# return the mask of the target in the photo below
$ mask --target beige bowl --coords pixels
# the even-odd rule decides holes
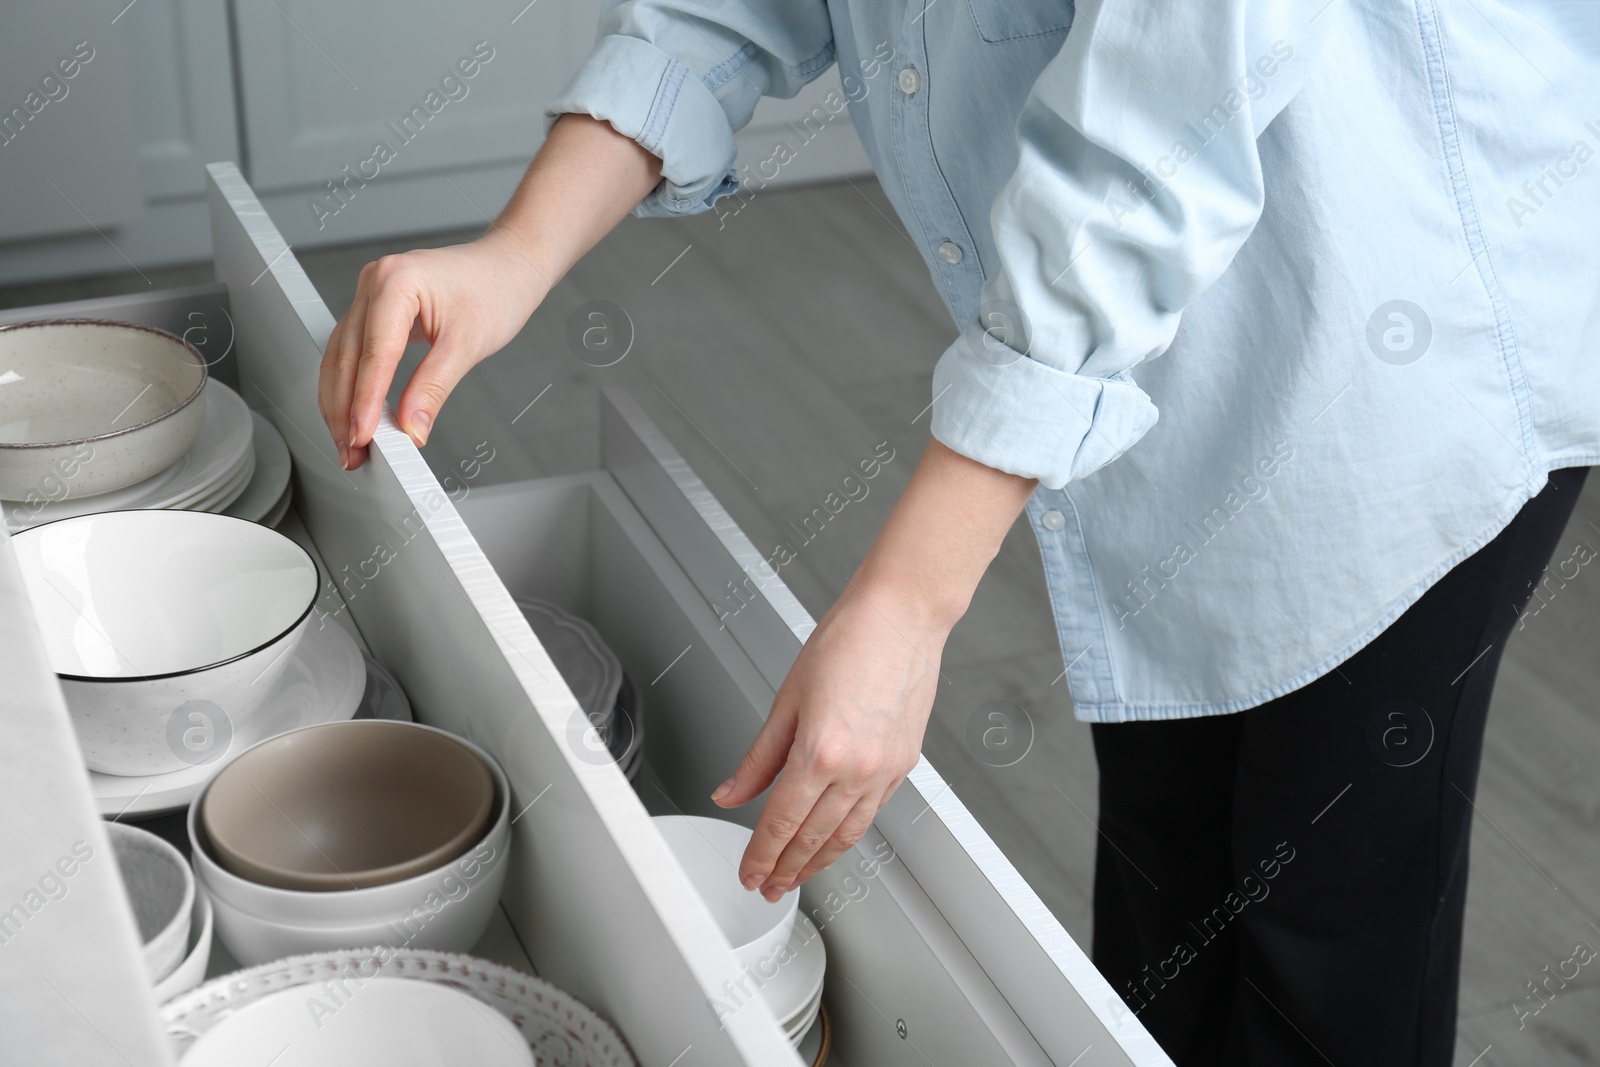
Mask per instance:
[[[134,324],[93,320],[46,320],[0,327],[0,498],[15,500],[57,500],[97,495],[144,481],[172,465],[195,443],[204,417],[204,404],[198,402],[207,378],[207,365],[193,345],[165,331]]]
[[[201,799],[200,820],[220,866],[249,881],[282,889],[336,891],[381,886],[439,868],[465,853],[487,831],[496,800],[495,780],[484,760],[450,734],[394,720],[351,720],[295,731],[258,744],[222,769]]]

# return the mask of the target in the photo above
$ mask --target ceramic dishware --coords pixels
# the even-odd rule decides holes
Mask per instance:
[[[197,402],[207,381],[207,364],[193,346],[166,331],[136,324],[91,320],[47,320],[0,327],[0,498],[25,501],[31,494],[52,499],[90,496],[135,484],[169,467],[193,445],[203,420],[203,406]]]
[[[258,413],[251,412],[253,426],[252,447],[256,461],[251,476],[240,494],[220,510],[224,513],[256,522],[263,522],[288,490],[292,463],[286,442],[271,423]]]
[[[161,838],[145,830],[115,822],[104,824],[142,943],[142,956],[152,983],[158,983],[172,973],[183,960],[188,949],[196,887],[193,872],[178,850]]]
[[[199,818],[216,858],[224,868],[246,880],[285,889],[324,891],[380,886],[432,870],[460,856],[484,835],[495,802],[495,783],[486,763],[471,749],[446,732],[416,728],[406,723],[357,722],[294,731],[256,745],[219,771],[204,795]]]
[[[154,992],[157,1003],[163,1003],[194,988],[203,982],[210,962],[213,933],[214,912],[209,897],[203,889],[196,888],[191,916],[189,940],[183,959],[167,976],[155,984]]]
[[[13,543],[54,670],[58,674],[87,767],[107,774],[148,775],[211,761],[267,698],[305,632],[319,590],[315,563],[302,547],[271,529],[226,516],[179,511],[129,511],[80,516],[35,527],[14,536]]]
[[[738,881],[738,866],[753,833],[743,826],[723,820],[695,816],[674,815],[655,817],[654,823],[728,939],[741,966],[761,974],[774,967],[773,961],[781,956],[792,937],[798,908],[798,894],[788,893],[775,903],[766,901],[760,894],[747,891]]]
[[[511,1020],[463,992],[442,984],[379,976],[340,987],[301,986],[282,990],[240,1008],[203,1035],[184,1055],[181,1067],[345,1067],[352,1064],[382,1064],[386,1067],[455,1067],[458,1063],[480,1067],[532,1067],[535,1056]]]
[[[464,951],[477,943],[495,912],[508,868],[507,856],[510,845],[510,789],[502,770],[485,752],[460,738],[489,768],[495,781],[496,807],[486,834],[458,858],[404,880],[366,888],[324,891],[293,890],[258,884],[231,873],[219,864],[198,820],[206,794],[189,808],[188,823],[192,858],[200,885],[209,893],[216,911],[216,935],[242,964],[253,965],[288,955],[374,945]],[[366,719],[306,728],[300,732],[335,729],[398,728],[444,733],[422,724]]]
[[[129,820],[187,809],[224,762],[259,742],[300,727],[349,719],[358,715],[370,680],[360,648],[339,623],[325,616],[315,616],[266,700],[241,726],[215,760],[192,765],[185,764],[182,769],[141,776],[112,775],[90,771],[90,789],[100,814]]]
[[[203,407],[201,428],[195,443],[176,462],[151,477],[130,486],[89,497],[63,496],[59,486],[6,505],[3,509],[7,528],[13,532],[65,518],[108,511],[175,508],[212,493],[240,469],[252,455],[253,423],[244,401],[223,383],[210,378],[197,405]]]
[[[439,984],[466,994],[511,1021],[543,1067],[639,1067],[625,1041],[609,1023],[570,994],[546,981],[494,962],[454,953],[387,948],[310,954],[276,961],[219,977],[163,1006],[160,1016],[175,1055],[180,1057],[214,1028],[249,1005],[284,989],[356,988],[358,984],[377,978],[398,978],[416,982]],[[359,1063],[381,1062],[362,1058]]]

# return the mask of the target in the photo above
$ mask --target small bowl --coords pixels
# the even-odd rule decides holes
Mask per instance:
[[[433,870],[465,853],[486,831],[494,805],[496,785],[486,763],[451,734],[383,720],[350,720],[291,732],[255,745],[219,771],[204,795],[199,818],[219,864],[234,874],[258,884],[292,890],[333,891],[381,886]]]
[[[191,915],[190,932],[186,953],[180,963],[153,988],[157,1004],[164,1003],[199,986],[204,980],[209,966],[213,936],[214,910],[209,897],[204,889],[197,888]]]
[[[485,835],[462,855],[438,868],[401,881],[369,888],[334,891],[302,891],[266,886],[241,878],[221,867],[199,821],[206,795],[190,806],[188,816],[191,856],[201,888],[209,894],[216,911],[216,935],[242,965],[249,966],[297,954],[379,946],[464,952],[470,950],[483,935],[496,910],[508,869],[507,856],[510,845],[510,788],[502,769],[478,747],[458,738],[488,766],[495,780],[496,804],[493,820]],[[435,728],[412,723],[390,723],[421,731]]]
[[[150,832],[116,822],[107,822],[105,826],[143,946],[142,955],[152,983],[162,982],[181,964],[188,950],[196,887],[194,875],[185,859],[172,845]]]
[[[445,984],[405,978],[358,977],[335,984],[307,984],[284,989],[235,1010],[202,1035],[183,1056],[184,1067],[264,1067],[292,1045],[294,1054],[283,1059],[301,1067],[345,1067],[350,1064],[460,1063],[493,1067],[534,1067],[534,1056],[527,1040],[508,1017],[465,992]]]
[[[790,940],[798,909],[799,893],[788,893],[776,903],[767,902],[759,893],[748,891],[738,881],[739,864],[753,832],[738,824],[723,820],[696,816],[656,816],[653,821],[733,947],[735,957],[746,970],[757,971],[780,953]]]
[[[197,350],[185,340],[155,328],[127,323],[91,320],[49,320],[0,327],[0,498],[23,500],[34,494],[54,500],[104,493],[143,481],[173,464],[194,444],[203,422],[204,404],[197,403],[207,379],[207,365]]]
[[[62,519],[18,532],[12,539],[52,666],[59,677],[87,767],[112,775],[150,775],[210,762],[226,754],[232,735],[263,704],[303,636],[318,594],[317,568],[297,543],[266,527],[228,516],[175,510],[109,512]]]

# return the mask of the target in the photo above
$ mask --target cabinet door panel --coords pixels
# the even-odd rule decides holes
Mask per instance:
[[[252,184],[261,192],[327,189],[330,181],[357,197],[365,181],[530,158],[543,134],[542,106],[561,88],[593,41],[595,19],[593,3],[534,3],[521,11],[499,0],[459,0],[453,3],[392,6],[288,0],[246,0],[236,6],[238,46]]]
[[[99,12],[68,5],[8,4],[0,14],[0,190],[0,240],[79,232],[123,224],[138,215],[142,207],[137,178],[137,146],[128,40],[121,26],[108,24]]]

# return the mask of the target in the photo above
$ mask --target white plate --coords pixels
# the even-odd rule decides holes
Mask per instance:
[[[511,1020],[465,992],[437,983],[382,977],[349,982],[345,988],[291,987],[263,997],[235,1011],[202,1036],[182,1057],[186,1067],[339,1067],[359,1063],[384,1064],[393,1067],[453,1067],[456,1063],[500,1067],[533,1067],[533,1052]]]
[[[212,481],[193,490],[178,498],[164,503],[164,508],[199,510],[201,503],[215,498],[236,484],[241,491],[253,474],[256,464],[254,444],[254,431],[252,426],[251,441],[226,471],[222,472]]]
[[[288,488],[292,464],[288,448],[285,441],[272,424],[258,413],[252,412],[254,430],[252,447],[255,455],[254,474],[241,495],[225,508],[223,513],[256,522],[262,522],[271,512]]]
[[[571,995],[548,982],[496,963],[458,954],[412,949],[387,950],[379,954],[370,949],[303,955],[261,965],[217,978],[163,1006],[160,1017],[179,1061],[188,1048],[234,1012],[279,990],[300,987],[307,993],[322,993],[328,983],[353,990],[361,981],[380,976],[439,983],[468,994],[512,1021],[534,1052],[539,1067],[637,1067],[638,1062],[623,1039],[604,1019]]]
[[[253,427],[243,400],[228,387],[210,378],[201,399],[205,405],[204,419],[198,438],[189,451],[173,465],[152,478],[120,490],[93,496],[32,504],[27,502],[12,503],[4,512],[11,533],[60,518],[118,510],[169,508],[181,501],[205,494],[236,472],[243,456],[250,450]]]
[[[171,509],[220,513],[246,490],[252,478],[256,464],[253,450],[248,450],[234,472],[229,473],[224,480],[199,496],[173,505]]]
[[[292,483],[285,487],[283,494],[280,498],[260,521],[264,525],[275,528],[283,521],[292,503],[293,496]]]
[[[271,694],[249,721],[248,736],[235,736],[224,756],[212,762],[151,776],[120,776],[88,772],[98,812],[113,817],[148,816],[181,809],[190,803],[220,767],[255,743],[299,727],[348,719],[356,713],[366,686],[366,671],[361,651],[339,623],[329,618],[314,619]]]

